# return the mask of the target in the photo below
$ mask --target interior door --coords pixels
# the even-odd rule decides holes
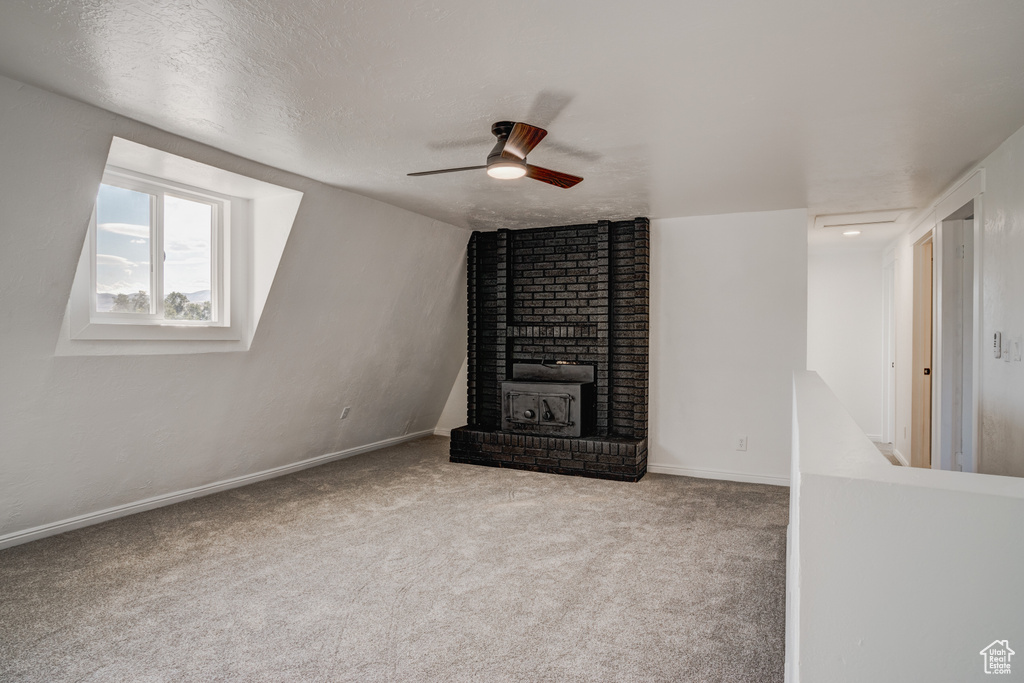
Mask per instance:
[[[913,371],[911,455],[911,466],[928,468],[932,466],[931,454],[932,412],[932,384],[931,380],[933,337],[933,236],[930,232],[914,246],[913,354]]]

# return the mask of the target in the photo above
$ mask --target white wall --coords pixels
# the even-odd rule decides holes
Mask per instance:
[[[1000,331],[1005,345],[1015,337],[1024,338],[1024,193],[1024,131],[1022,127],[977,166],[984,171],[984,190],[980,201],[982,226],[980,235],[981,307],[979,418],[980,453],[978,472],[1024,477],[1024,362],[993,358],[990,343],[993,332]],[[909,454],[911,382],[913,242],[947,216],[949,210],[958,208],[959,200],[950,204],[946,192],[925,212],[919,223],[892,247],[896,261],[897,319],[897,378],[896,447],[905,454]]]
[[[467,424],[468,406],[468,357],[463,362],[435,428],[435,433],[442,435],[449,435],[451,430]]]
[[[792,371],[805,368],[807,333],[807,214],[804,209],[796,210],[652,220],[651,253],[650,439],[649,471],[783,484],[789,479]],[[737,451],[735,441],[740,435],[748,436],[748,451]]]
[[[1013,135],[982,163],[985,170],[982,243],[983,341],[990,339],[993,331],[1001,331],[1005,349],[1011,339],[1024,337],[1024,127]],[[1024,477],[1024,362],[995,359],[987,344],[981,350],[980,468],[983,472]]]
[[[1024,592],[1020,590],[1020,578],[1024,573],[1024,546],[1020,542],[1020,520],[1024,518],[1024,480],[1003,477],[889,466],[814,372],[798,373],[794,380],[795,430],[787,571],[787,681],[829,682],[898,681],[984,681],[980,651],[995,639],[1009,639],[1012,648],[1024,642]]]
[[[910,462],[911,452],[912,395],[913,333],[913,247],[908,237],[903,237],[892,251],[894,274],[894,324],[896,374],[894,446],[905,462]]]
[[[465,301],[464,275],[467,232],[394,207],[234,157],[49,93],[0,77],[0,402],[0,541],[26,529],[407,434],[434,429],[464,355]],[[58,332],[110,141],[113,134],[238,173],[302,191],[305,195],[249,352],[168,356],[54,357]],[[344,423],[338,417],[344,406],[353,408]]]
[[[876,441],[882,437],[882,423],[884,319],[882,250],[847,248],[828,246],[810,246],[808,254],[807,369],[817,371],[867,435]]]

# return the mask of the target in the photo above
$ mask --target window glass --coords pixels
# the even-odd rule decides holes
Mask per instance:
[[[155,198],[149,194],[102,184],[97,199],[96,260],[96,311],[101,312],[138,313],[150,314],[152,310],[150,264],[152,227],[151,222],[151,207]]]
[[[164,294],[164,317],[168,319],[212,320],[211,286],[213,267],[212,242],[213,220],[213,207],[208,204],[166,194],[164,201],[163,245],[164,249],[163,288]]]

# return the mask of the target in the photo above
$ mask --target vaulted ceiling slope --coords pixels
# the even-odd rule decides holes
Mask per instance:
[[[0,4],[0,73],[72,97],[230,152],[344,188],[467,228],[520,227],[639,215],[663,217],[802,207],[818,214],[920,206],[1024,123],[1024,4],[1016,0],[826,0],[642,2],[526,1],[375,2],[356,0],[8,0]],[[493,142],[488,127],[496,120],[521,120],[549,129],[547,140],[530,155],[531,163],[583,176],[586,180],[570,191],[526,180],[497,181],[480,172],[409,178],[407,172],[482,164]]]

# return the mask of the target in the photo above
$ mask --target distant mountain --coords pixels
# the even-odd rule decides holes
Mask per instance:
[[[97,293],[97,312],[108,312],[112,310],[113,306],[113,302],[116,294],[112,293]],[[184,294],[190,303],[203,303],[211,300],[211,291],[207,289]]]
[[[113,306],[113,302],[115,295],[110,293],[97,293],[97,312],[107,312],[111,310]]]

